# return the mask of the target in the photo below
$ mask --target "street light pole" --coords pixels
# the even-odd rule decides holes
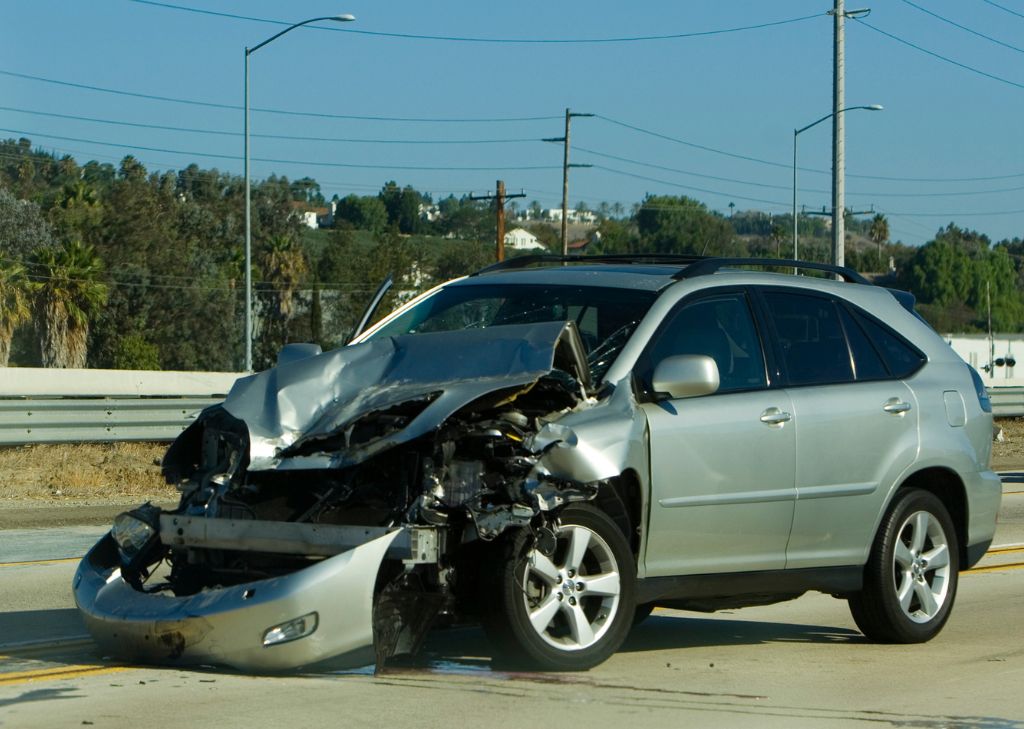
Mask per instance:
[[[249,373],[253,370],[252,344],[253,340],[252,294],[251,213],[250,151],[249,56],[256,51],[292,30],[319,21],[349,22],[356,20],[352,14],[317,17],[296,23],[284,29],[253,47],[244,48],[244,169],[245,201],[245,355],[244,369]]]
[[[879,104],[869,104],[842,108],[835,112],[830,113],[799,129],[794,129],[793,138],[793,181],[792,204],[793,226],[793,258],[798,260],[798,231],[797,192],[798,166],[797,161],[797,140],[799,134],[817,125],[846,111],[862,109],[862,110],[877,111],[883,110],[883,106]],[[843,263],[833,261],[837,266]],[[833,209],[833,222],[835,213]],[[837,176],[834,171],[833,177]]]

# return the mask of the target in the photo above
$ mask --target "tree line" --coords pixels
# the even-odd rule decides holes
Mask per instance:
[[[239,176],[191,165],[179,171],[150,172],[131,155],[116,165],[91,161],[81,165],[74,159],[33,148],[29,139],[0,141],[0,365],[138,369],[239,370],[244,350],[244,180]],[[336,197],[333,229],[312,231],[302,225],[298,210],[329,205],[315,179],[271,176],[252,185],[252,234],[256,368],[272,365],[279,347],[290,341],[316,341],[326,348],[342,345],[378,283],[390,273],[398,280],[382,311],[440,281],[476,270],[494,259],[494,207],[466,196],[434,200],[410,186],[388,181],[377,194]],[[869,219],[847,218],[847,264],[916,294],[923,314],[940,331],[984,331],[991,305],[993,327],[1001,331],[1024,330],[1024,243],[1018,238],[993,244],[985,235],[949,224],[924,246],[913,247],[890,241],[887,220],[881,214]],[[626,211],[621,204],[596,206],[599,220],[586,252],[681,253],[699,255],[789,257],[793,218],[750,211],[720,213],[684,196],[649,195]],[[828,228],[823,218],[799,217],[802,259],[829,260]],[[525,224],[554,252],[561,248],[555,227],[534,221]]]

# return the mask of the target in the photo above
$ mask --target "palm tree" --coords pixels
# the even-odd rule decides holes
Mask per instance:
[[[44,367],[85,367],[90,319],[94,319],[107,300],[108,286],[101,280],[103,265],[93,247],[75,241],[57,248],[38,249],[34,257],[34,272],[30,275],[34,282],[34,321]]]
[[[308,264],[301,245],[289,235],[278,235],[271,238],[262,259],[263,278],[264,289],[271,293],[271,298],[274,303],[274,316],[285,321],[289,320],[294,314],[296,306],[295,294],[308,272]]]
[[[9,361],[11,342],[15,330],[28,319],[31,313],[29,303],[30,283],[21,264],[13,260],[0,259],[0,366],[6,367]]]
[[[266,313],[262,330],[258,337],[257,367],[269,365],[275,354],[288,340],[289,324],[295,314],[298,304],[296,293],[308,274],[308,264],[302,246],[290,235],[277,235],[271,238],[259,259],[263,279],[258,286],[261,301]]]
[[[881,255],[881,244],[889,240],[889,229],[887,220],[884,215],[879,213],[873,217],[869,231],[869,237],[877,246],[878,263],[880,271],[882,264]]]

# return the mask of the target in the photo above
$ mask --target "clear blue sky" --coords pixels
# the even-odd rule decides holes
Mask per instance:
[[[320,182],[325,195],[372,194],[390,179],[439,197],[493,191],[496,179],[548,207],[560,204],[561,146],[536,140],[562,135],[564,108],[600,116],[574,120],[572,161],[595,166],[571,171],[570,203],[638,203],[646,193],[690,195],[727,214],[728,206],[782,213],[790,210],[793,131],[832,111],[832,25],[829,0],[700,0],[635,2],[522,0],[513,3],[334,0],[273,1],[5,0],[0,36],[0,137],[29,136],[38,147],[113,164],[132,153],[150,169],[180,169],[190,163],[242,173],[243,53],[290,23],[322,15],[353,13],[357,21],[330,29],[299,28],[250,56],[252,108],[310,113],[296,116],[254,110],[252,120],[253,175],[311,176]],[[875,0],[869,18],[846,23],[846,105],[884,104],[884,112],[847,112],[847,205],[887,213],[893,239],[919,245],[950,221],[987,234],[995,241],[1024,233],[1024,0]],[[814,210],[829,205],[831,124],[826,122],[800,135],[800,203]],[[554,41],[688,34],[764,25],[754,29],[686,37],[598,43],[476,42],[387,35]],[[228,108],[114,94],[100,89],[202,102]],[[870,0],[847,0],[847,10],[870,5]],[[379,117],[457,121],[391,121]],[[177,128],[115,125],[112,121]]]

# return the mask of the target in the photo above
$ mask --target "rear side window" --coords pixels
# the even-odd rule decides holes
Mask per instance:
[[[926,362],[926,356],[889,328],[871,317],[853,307],[850,307],[853,315],[875,347],[885,364],[891,377],[901,379],[908,377],[918,370]]]
[[[841,319],[849,342],[854,364],[856,380],[875,380],[886,379],[890,377],[889,371],[878,350],[848,310],[843,305],[839,308]]]
[[[854,381],[854,374],[851,357],[840,319],[840,313],[835,302],[831,298],[809,295],[771,291],[765,293],[764,300],[778,336],[778,348],[790,385],[831,384]]]

